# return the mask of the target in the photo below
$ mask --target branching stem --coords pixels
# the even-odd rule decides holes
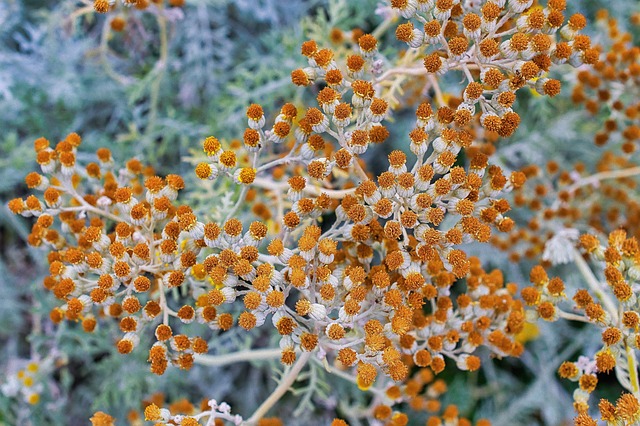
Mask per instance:
[[[201,354],[195,356],[195,362],[202,365],[213,367],[217,367],[239,362],[252,361],[267,360],[276,359],[281,356],[281,350],[278,348],[270,348],[268,349],[259,349],[247,350],[231,353],[219,355],[213,355]]]

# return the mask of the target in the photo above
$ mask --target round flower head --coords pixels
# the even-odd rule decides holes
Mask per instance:
[[[95,11],[99,13],[103,14],[108,12],[110,8],[110,2],[107,0],[94,0],[93,6]]]
[[[203,150],[206,155],[215,160],[220,152],[221,153],[222,149],[221,145],[218,139],[212,136],[208,136],[203,142]]]
[[[261,106],[257,104],[251,104],[247,109],[246,116],[247,114],[249,128],[256,130],[262,128],[265,124],[265,118],[263,110]]]
[[[401,41],[408,43],[409,47],[416,48],[420,47],[423,43],[424,38],[424,34],[419,29],[415,28],[411,22],[407,22],[407,23],[399,25],[396,30],[396,38]]]
[[[411,18],[416,13],[417,9],[417,0],[391,0],[391,6],[395,9],[397,9],[401,16],[407,19]]]
[[[245,149],[249,152],[257,152],[262,146],[262,138],[261,133],[254,129],[247,128],[244,133],[243,137],[244,145]]]
[[[375,93],[372,85],[370,82],[362,80],[357,80],[352,83],[353,96],[352,99],[352,105],[358,108],[363,107],[369,105]]]
[[[270,132],[268,138],[272,142],[278,144],[284,142],[286,137],[289,135],[291,128],[290,124],[285,121],[276,121],[276,122]]]
[[[370,58],[374,56],[377,51],[378,42],[374,36],[370,34],[362,35],[358,40],[358,45],[362,56],[366,58]]]

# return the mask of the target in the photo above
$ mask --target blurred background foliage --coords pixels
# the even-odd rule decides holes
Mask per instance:
[[[103,325],[92,336],[67,323],[55,329],[47,320],[53,297],[41,288],[47,265],[41,253],[24,244],[30,224],[7,211],[6,201],[25,194],[24,175],[34,168],[32,141],[42,135],[55,142],[74,130],[84,137],[80,161],[91,161],[98,146],[109,146],[118,162],[134,156],[155,167],[159,174],[181,172],[193,189],[182,200],[205,208],[215,195],[194,180],[191,165],[181,160],[198,154],[201,139],[210,134],[229,140],[242,136],[245,106],[258,101],[272,114],[287,100],[303,105],[314,97],[313,91],[298,89],[290,83],[290,71],[305,64],[298,51],[301,42],[311,37],[329,46],[331,29],[371,31],[383,19],[374,12],[382,6],[377,0],[192,0],[167,15],[168,44],[164,63],[158,24],[152,14],[130,13],[127,31],[102,38],[107,18],[90,13],[80,16],[74,13],[84,6],[80,2],[61,0],[2,0],[0,8],[0,218],[0,372],[13,373],[31,359],[42,363],[44,389],[40,403],[32,406],[0,393],[0,424],[64,425],[85,424],[93,411],[102,410],[124,420],[131,410],[140,410],[141,400],[161,391],[168,400],[213,398],[229,402],[235,412],[251,412],[273,387],[281,367],[275,362],[257,364],[257,369],[235,364],[224,368],[195,368],[188,373],[171,369],[162,378],[150,375],[143,350],[129,357],[117,356],[113,343],[118,330]],[[471,418],[489,417],[498,425],[523,424],[557,425],[571,417],[569,387],[556,378],[557,365],[599,342],[597,334],[566,324],[556,324],[532,334],[527,353],[519,360],[485,362],[480,373],[444,373],[450,390],[442,404],[455,403]],[[594,123],[584,111],[576,110],[569,99],[572,75],[563,76],[564,94],[550,102],[547,97],[519,97],[522,125],[513,138],[502,142],[494,160],[509,170],[554,158],[559,163],[580,161],[593,166],[601,154],[593,145]],[[301,395],[286,397],[278,413],[284,419],[299,409],[317,410],[312,424],[328,424],[333,412],[347,417],[352,405],[362,404],[367,396],[349,383],[329,376],[315,366],[302,378]],[[503,269],[506,280],[526,284],[529,264],[511,264],[507,256],[497,250],[477,247],[477,254],[490,261],[486,266]],[[256,346],[267,347],[266,335],[228,332],[212,348],[213,353]],[[395,110],[391,141],[379,148],[386,152],[401,147],[413,121],[412,109]],[[610,11],[625,29],[629,15],[639,6],[635,0],[617,1]],[[602,0],[570,2],[570,9],[584,13],[592,23],[596,10],[612,5]],[[445,90],[458,97],[461,90],[455,77],[446,81]],[[393,25],[382,38],[382,46],[394,45]],[[373,168],[381,152],[367,152]]]

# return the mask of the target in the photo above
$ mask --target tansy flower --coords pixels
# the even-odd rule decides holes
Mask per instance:
[[[377,51],[377,45],[378,43],[375,37],[370,34],[362,35],[358,40],[358,44],[361,54],[366,58],[370,58],[374,56]]]
[[[248,120],[248,124],[249,128],[255,130],[259,129],[263,127],[265,123],[265,118],[263,110],[261,106],[257,104],[251,104],[247,109],[246,113]]]
[[[411,22],[407,22],[407,23],[399,25],[396,30],[396,37],[397,39],[406,43],[413,48],[417,48],[421,46],[423,42],[424,35],[419,29],[415,28]]]
[[[417,9],[417,4],[416,0],[391,0],[391,6],[395,9],[397,9],[400,14],[405,18],[410,18],[416,13]]]
[[[352,83],[353,96],[352,99],[352,105],[357,108],[368,106],[373,98],[375,92],[371,83],[367,81],[361,80],[357,80]]]
[[[215,165],[213,166],[207,163],[199,163],[195,169],[195,173],[198,178],[203,179],[215,179],[217,176],[217,168]]]
[[[243,168],[238,170],[234,174],[234,180],[239,183],[247,185],[253,182],[256,176],[256,169],[250,168]]]
[[[221,144],[218,139],[212,136],[208,136],[203,142],[203,150],[206,155],[212,158],[212,160],[216,160],[218,155],[222,150]]]
[[[109,11],[110,5],[108,0],[94,0],[94,10],[98,13],[106,13]]]
[[[315,71],[311,68],[306,68],[304,69],[297,69],[291,72],[291,79],[292,83],[298,86],[306,86],[310,85],[313,81],[315,79],[316,75]]]

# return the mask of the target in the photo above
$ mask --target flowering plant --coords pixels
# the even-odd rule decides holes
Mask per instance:
[[[582,33],[588,23],[582,13],[567,15],[565,0],[550,0],[543,7],[530,0],[467,2],[448,0],[393,0],[380,8],[385,20],[370,33],[338,30],[303,42],[299,51],[307,63],[291,71],[290,81],[317,98],[307,107],[297,99],[279,103],[278,112],[270,115],[271,105],[247,104],[241,140],[201,135],[201,151],[191,157],[199,183],[176,172],[163,177],[137,157],[121,162],[112,148],[101,147],[86,161],[79,133],[69,133],[57,145],[40,136],[33,144],[39,171],[27,174],[26,185],[37,194],[7,202],[11,212],[35,219],[26,241],[47,251],[48,273],[42,284],[58,299],[47,318],[54,324],[70,323],[91,334],[116,321],[120,332],[114,346],[121,355],[143,353],[155,375],[202,366],[214,367],[245,361],[278,359],[284,369],[277,385],[251,413],[238,412],[229,404],[211,399],[185,413],[151,402],[144,407],[144,419],[159,424],[279,424],[277,404],[289,390],[297,392],[296,382],[310,382],[303,392],[304,409],[317,409],[311,402],[315,392],[328,399],[331,391],[316,383],[319,373],[342,379],[368,395],[352,413],[333,408],[331,425],[363,422],[404,425],[426,410],[429,424],[471,424],[456,405],[439,406],[447,385],[434,377],[449,370],[477,372],[493,358],[520,357],[525,350],[526,330],[536,318],[591,322],[606,328],[594,363],[587,359],[560,365],[559,376],[578,381],[581,389],[574,394],[577,424],[593,424],[587,399],[597,383],[597,374],[615,369],[620,383],[632,393],[621,396],[616,406],[606,401],[599,404],[603,419],[612,423],[636,421],[640,415],[636,360],[638,317],[633,283],[637,278],[637,241],[620,230],[611,230],[608,249],[582,230],[608,231],[592,217],[570,227],[563,219],[581,220],[580,208],[591,201],[581,189],[601,180],[635,177],[636,167],[590,175],[541,176],[536,166],[512,167],[500,157],[502,145],[517,132],[523,120],[515,101],[533,96],[555,97],[561,94],[560,73],[575,73],[579,82],[595,88],[620,81],[638,91],[638,48],[607,54]],[[531,245],[525,253],[546,265],[575,263],[594,295],[580,289],[573,299],[585,315],[562,310],[566,284],[537,265],[530,273],[532,286],[509,279],[501,268],[491,268],[486,256],[469,254],[480,247],[512,248],[511,261],[520,261],[519,243]],[[625,108],[626,91],[601,88],[596,95],[626,115],[612,114],[595,140],[600,146],[610,139],[608,132],[621,128],[623,155],[631,153],[638,134],[637,104]],[[136,2],[136,7],[156,14],[161,42],[157,70],[167,66],[167,10],[181,4]],[[507,212],[528,202],[529,181],[540,179],[530,210],[541,217],[527,218],[532,237]],[[579,240],[583,248],[605,264],[606,289],[600,284],[575,246]],[[235,352],[219,348],[227,333],[249,336],[250,345],[238,345]],[[177,196],[191,185],[212,196],[190,204]],[[598,114],[581,84],[574,86],[573,99]],[[394,129],[395,119],[408,109],[414,113],[409,130]],[[120,13],[113,3],[97,0],[90,6],[98,13]],[[93,425],[113,425],[114,417],[100,410],[92,418]],[[371,152],[381,153],[390,144],[383,167],[370,167]],[[634,234],[633,219],[617,217],[612,222]],[[396,40],[382,48],[385,31],[394,26]],[[111,30],[124,30],[121,16],[109,19]],[[630,40],[611,33],[616,47]],[[126,79],[108,66],[108,72],[124,84]],[[552,175],[561,167],[551,162],[546,166]],[[553,232],[540,234],[541,222]],[[476,425],[490,422],[475,415]],[[501,244],[506,237],[518,244]],[[92,13],[88,6],[77,15]]]

